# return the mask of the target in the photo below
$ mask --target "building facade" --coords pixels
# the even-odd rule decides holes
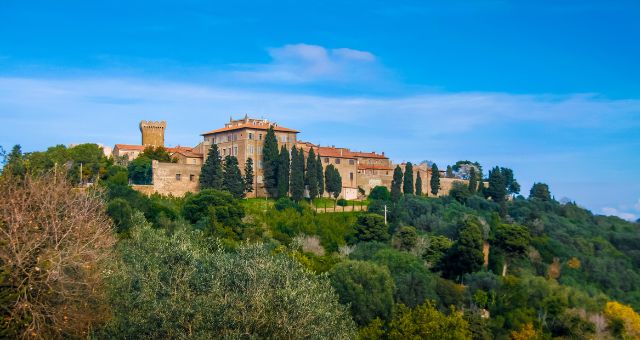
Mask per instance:
[[[290,152],[294,146],[303,150],[306,160],[311,149],[320,157],[323,169],[331,164],[338,170],[342,179],[342,191],[340,197],[347,199],[363,198],[361,194],[368,195],[372,188],[379,186],[391,187],[395,165],[384,153],[353,151],[347,148],[315,145],[298,139],[298,131],[264,119],[251,118],[245,115],[243,119],[231,119],[221,128],[202,133],[202,142],[193,147],[178,146],[166,148],[176,163],[152,162],[153,182],[150,186],[136,185],[135,189],[147,194],[155,192],[166,195],[181,196],[188,192],[195,192],[199,190],[199,180],[201,168],[205,161],[212,145],[216,144],[223,159],[227,156],[235,156],[238,160],[240,170],[244,173],[247,159],[252,158],[254,166],[254,191],[248,197],[265,197],[267,193],[264,187],[263,150],[265,137],[270,127],[274,128],[279,150],[283,146]],[[146,147],[164,147],[165,122],[153,122],[141,121],[140,126],[143,145],[116,144],[113,150],[114,158],[130,161],[138,157]],[[413,165],[414,184],[418,172],[421,176],[423,194],[431,196],[430,189],[431,169],[425,164]],[[455,181],[466,183],[465,179],[447,178],[441,173],[439,196],[447,195]],[[398,164],[404,172],[406,163]]]

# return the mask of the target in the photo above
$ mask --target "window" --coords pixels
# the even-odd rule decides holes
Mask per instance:
[[[263,160],[260,160],[258,163],[258,168],[261,169],[263,168]]]
[[[179,173],[175,175],[176,179],[176,181],[180,181],[181,179],[181,173],[180,175]]]
[[[325,163],[329,163],[330,161],[328,157],[324,159]]]
[[[257,150],[257,155],[261,155],[262,153],[262,147],[257,147],[257,148],[256,152]]]
[[[194,158],[192,161],[193,164],[196,164],[197,162],[196,158],[195,160]]]
[[[353,172],[350,172],[350,180],[353,181],[354,177],[354,176]]]
[[[239,147],[235,146],[233,148],[233,155],[236,156],[238,155],[238,148]]]
[[[195,178],[195,175],[194,174],[190,174],[190,177],[189,178],[191,182],[194,182]]]
[[[340,164],[340,158],[336,158],[335,160],[335,164]]]
[[[350,158],[349,163],[350,165],[354,165],[355,164],[355,160],[351,159]]]
[[[254,147],[253,145],[249,145],[247,148],[247,152],[249,155],[253,155],[254,151]]]
[[[227,134],[227,142],[233,141],[232,140],[232,135],[231,134]]]
[[[281,138],[282,143],[286,143],[287,141],[287,137],[284,135],[282,135]]]
[[[262,134],[259,134],[259,140],[262,140]]]
[[[253,139],[253,133],[248,133],[248,139],[251,140]]]
[[[227,154],[227,149],[223,149],[223,156],[226,156]]]

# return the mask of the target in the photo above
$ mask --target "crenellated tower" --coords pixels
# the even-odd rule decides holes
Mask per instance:
[[[157,147],[161,146],[164,147],[164,136],[166,125],[165,121],[156,122],[152,121],[144,121],[144,120],[140,122],[140,129],[142,137],[142,146],[149,146]]]

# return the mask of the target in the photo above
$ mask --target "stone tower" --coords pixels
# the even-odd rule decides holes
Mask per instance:
[[[142,137],[142,146],[164,147],[164,134],[166,126],[166,122],[164,121],[156,122],[144,120],[140,122],[140,129]]]

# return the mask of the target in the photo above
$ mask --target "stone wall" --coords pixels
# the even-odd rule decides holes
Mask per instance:
[[[152,164],[153,180],[153,188],[155,193],[166,195],[183,196],[188,192],[197,192],[199,189],[199,180],[201,169],[200,165],[169,163],[164,163],[154,160]]]

